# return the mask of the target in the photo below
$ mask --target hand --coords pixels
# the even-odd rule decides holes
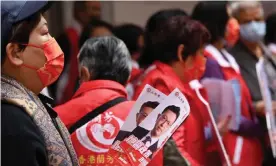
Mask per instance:
[[[265,105],[263,101],[258,101],[256,104],[256,109],[257,113],[263,116],[265,116]],[[276,101],[272,101],[272,109],[275,116],[276,114]]]
[[[257,114],[264,116],[265,116],[265,106],[263,101],[257,101],[255,105],[256,106],[256,110]]]
[[[228,130],[228,127],[231,121],[231,116],[230,115],[225,118],[220,120],[219,121],[217,124],[218,129],[222,137]]]

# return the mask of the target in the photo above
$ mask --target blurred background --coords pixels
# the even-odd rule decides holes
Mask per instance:
[[[152,28],[158,24],[157,22],[149,24],[147,28],[145,27],[150,17],[159,11],[169,9],[175,9],[181,14],[190,15],[199,1],[124,1],[53,1],[52,7],[44,14],[47,20],[50,33],[57,41],[63,50],[65,57],[65,64],[63,72],[57,81],[49,87],[49,95],[55,99],[58,105],[70,100],[74,93],[79,88],[79,79],[77,57],[79,50],[86,40],[92,37],[96,37],[110,35],[114,35],[123,40],[126,44],[132,57],[132,71],[130,81],[134,80],[139,76],[140,70],[139,68],[145,67],[146,63],[142,59],[138,62],[140,54],[144,47],[144,30],[152,31]],[[272,1],[260,1],[264,10],[261,14],[264,19],[269,15],[276,12],[276,3]],[[230,16],[235,5],[234,1],[228,1],[227,12]],[[129,96],[133,96],[131,90],[128,91]],[[255,3],[249,1],[250,5]],[[234,27],[230,28],[235,31]]]
[[[123,23],[132,23],[144,27],[147,20],[153,13],[159,10],[173,8],[178,8],[183,10],[190,14],[194,7],[198,1],[101,1],[101,16],[102,20],[106,21],[111,24],[116,25]],[[46,17],[49,17],[48,22],[50,29],[51,34],[56,37],[62,33],[64,29],[72,25],[73,18],[73,9],[74,1],[55,1],[55,2],[48,12]],[[272,1],[262,1],[266,17],[271,13],[276,11],[276,3]]]

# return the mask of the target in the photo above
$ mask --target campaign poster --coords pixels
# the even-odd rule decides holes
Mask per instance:
[[[187,100],[184,96],[179,89],[175,89],[168,97],[162,101],[151,114],[146,117],[144,121],[140,124],[131,132],[129,136],[122,141],[120,145],[124,152],[127,156],[131,164],[135,166],[144,166],[148,164],[150,160],[151,160],[173,133],[185,119],[189,115],[190,107]]]
[[[270,139],[271,147],[274,158],[276,158],[276,144],[274,141],[273,137],[273,133],[276,133],[276,124],[275,117],[273,111],[272,104],[272,100],[271,93],[269,89],[268,79],[264,66],[265,60],[264,58],[260,58],[259,62],[256,65],[256,70],[260,88],[264,103],[265,103],[265,110],[267,126]]]
[[[146,85],[138,98],[129,114],[114,141],[112,146],[109,151],[109,154],[113,156],[120,156],[116,159],[123,165],[127,165],[128,163],[127,158],[120,146],[121,141],[128,136],[149,114],[151,114],[154,109],[159,105],[161,101],[165,99],[166,95],[149,85]]]

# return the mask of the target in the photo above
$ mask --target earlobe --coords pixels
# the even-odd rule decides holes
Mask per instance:
[[[177,49],[177,55],[178,59],[180,62],[184,62],[183,56],[184,46],[183,44],[180,44]]]
[[[157,118],[158,120],[161,116],[161,114],[158,114]]]
[[[12,64],[16,66],[19,66],[23,64],[23,59],[22,52],[18,51],[18,45],[16,44],[9,43],[6,47],[6,52],[7,58],[10,62]]]
[[[81,66],[81,71],[80,69],[81,74],[80,72],[80,78],[82,82],[85,82],[90,81],[91,76],[89,71],[87,67]]]

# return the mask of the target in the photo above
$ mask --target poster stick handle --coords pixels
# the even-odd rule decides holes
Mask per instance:
[[[226,165],[228,166],[232,166],[228,155],[225,148],[220,134],[219,135],[219,131],[218,129],[214,118],[209,104],[202,96],[200,93],[198,88],[195,89],[197,95],[202,102],[206,105],[209,115],[211,119],[212,126],[213,126],[215,131],[215,135],[217,136],[219,144],[221,149],[226,162]]]

